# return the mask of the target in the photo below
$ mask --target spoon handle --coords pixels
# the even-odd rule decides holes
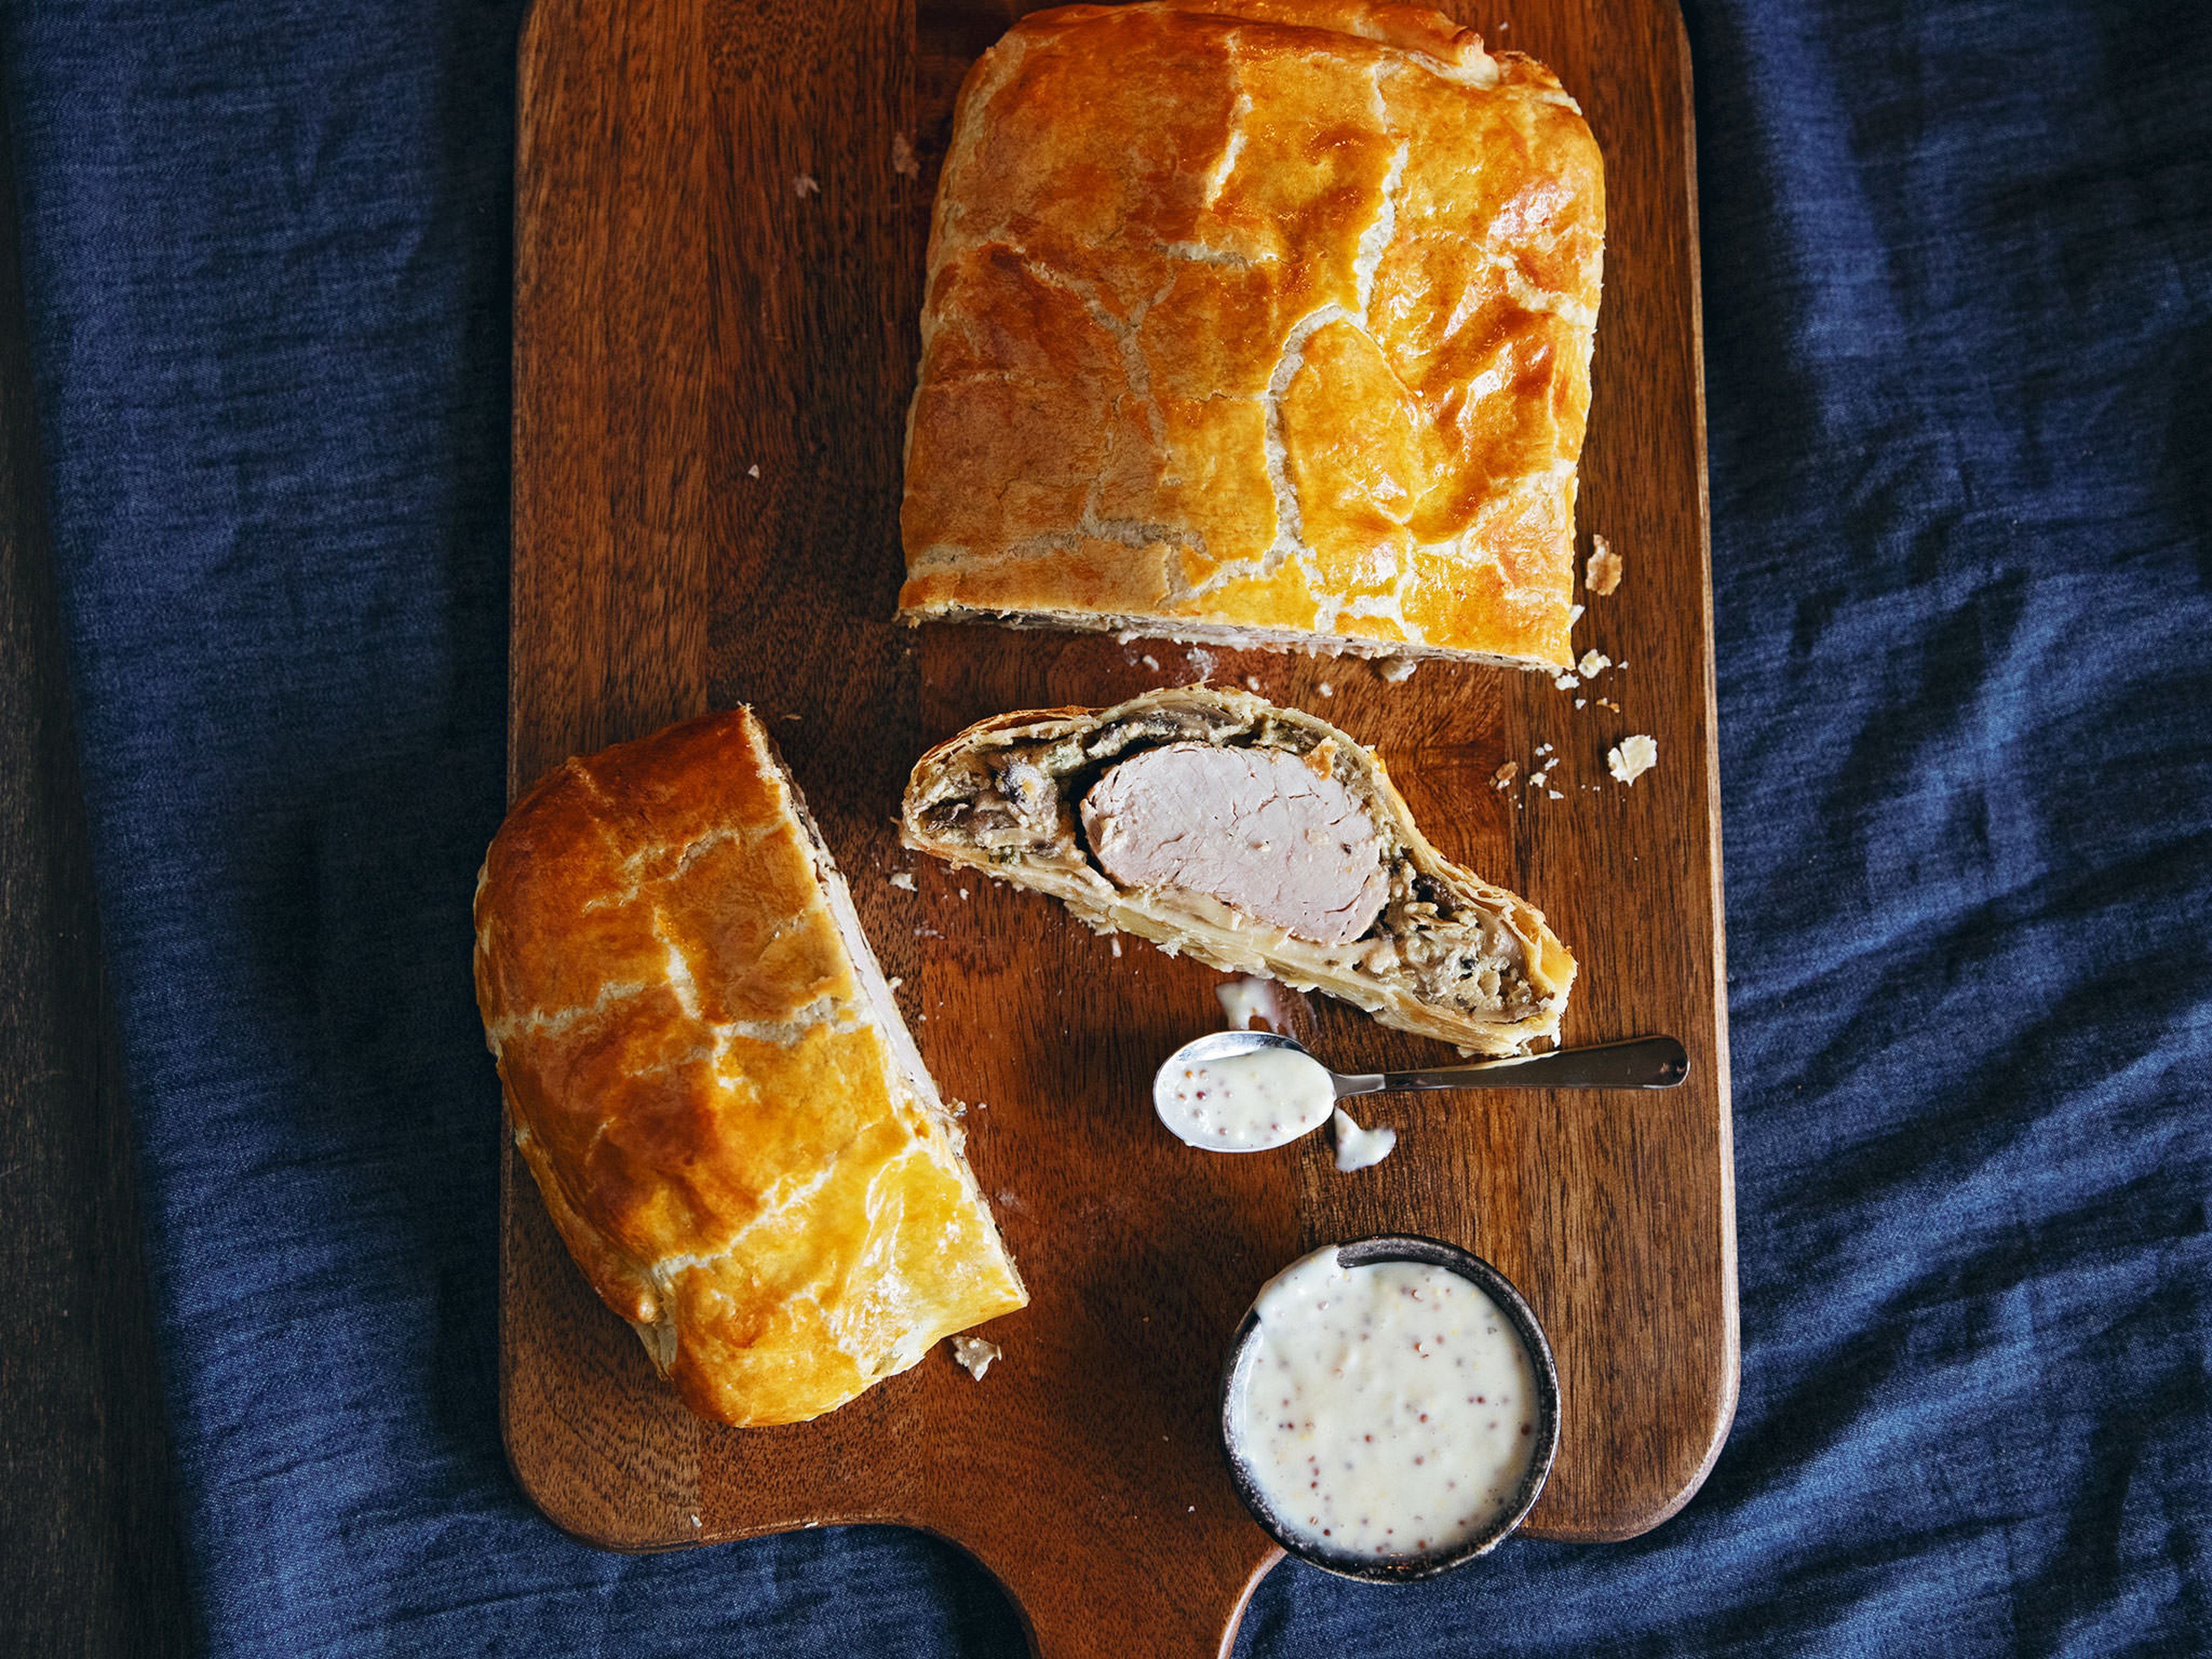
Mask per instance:
[[[1688,1058],[1681,1043],[1670,1036],[1650,1036],[1553,1051],[1538,1055],[1436,1068],[1379,1073],[1340,1075],[1336,1091],[1340,1097],[1381,1092],[1458,1089],[1664,1089],[1679,1085],[1688,1074]]]

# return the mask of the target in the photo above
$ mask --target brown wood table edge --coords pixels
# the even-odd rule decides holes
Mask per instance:
[[[1719,1149],[1721,1253],[1725,1289],[1722,1395],[1715,1405],[1705,1455],[1675,1500],[1653,1516],[1644,1531],[1662,1523],[1681,1510],[1701,1489],[1725,1447],[1738,1404],[1741,1383],[1741,1333],[1733,1141],[1733,1076],[1730,1042],[1723,821],[1718,736],[1717,665],[1703,327],[1701,234],[1694,95],[1694,65],[1686,18],[1678,2],[1669,7],[1682,95],[1683,198],[1686,220],[1686,254],[1689,264],[1692,389],[1696,404],[1693,434],[1701,603],[1699,617],[1705,666],[1706,815],[1710,830],[1711,902],[1713,917],[1714,1034]]]
[[[677,1537],[662,1541],[601,1534],[562,1498],[571,1488],[544,1470],[517,1444],[515,1410],[514,1346],[503,1339],[499,1344],[497,1407],[502,1454],[516,1485],[536,1511],[557,1531],[575,1541],[615,1554],[657,1554],[692,1547],[697,1540]],[[526,1194],[516,1173],[520,1160],[513,1146],[511,1121],[502,1103],[498,1117],[501,1212],[503,1218],[514,1215],[517,1202],[542,1202],[533,1188]],[[503,1224],[500,1230],[498,1267],[500,1286],[498,1316],[502,1327],[510,1316],[511,1299],[507,1291],[512,1272],[513,1229]]]
[[[1700,1491],[1725,1448],[1738,1404],[1741,1382],[1741,1337],[1733,1144],[1733,1081],[1729,1041],[1722,804],[1719,775],[1717,685],[1703,326],[1701,251],[1694,102],[1694,67],[1686,18],[1677,0],[1667,6],[1682,94],[1683,201],[1686,219],[1686,254],[1689,264],[1691,378],[1695,411],[1693,430],[1700,578],[1698,627],[1701,630],[1705,711],[1705,816],[1709,833],[1714,957],[1714,1030],[1720,1185],[1717,1197],[1725,1291],[1721,1387],[1708,1420],[1705,1453],[1688,1478],[1669,1500],[1620,1528],[1524,1528],[1521,1534],[1544,1541],[1607,1543],[1626,1541],[1651,1531],[1679,1513]]]

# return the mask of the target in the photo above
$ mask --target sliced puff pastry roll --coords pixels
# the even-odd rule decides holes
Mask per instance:
[[[901,824],[908,846],[1057,897],[1097,929],[1130,931],[1227,972],[1262,974],[1352,1002],[1385,1024],[1495,1055],[1516,1054],[1537,1037],[1556,1038],[1577,963],[1529,903],[1441,857],[1423,836],[1375,754],[1328,721],[1241,692],[1192,686],[1154,691],[1110,708],[1024,711],[981,722],[929,751],[913,769]]]
[[[737,1425],[794,1423],[830,1410],[919,1360],[936,1340],[1024,1305],[1027,1296],[962,1152],[963,1141],[905,1028],[836,868],[758,720],[741,708],[565,763],[519,799],[489,848],[475,899],[477,994],[518,1146],[569,1249],[602,1299],[636,1329],[656,1367],[699,1414]]]

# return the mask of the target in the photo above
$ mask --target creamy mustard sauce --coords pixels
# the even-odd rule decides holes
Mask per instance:
[[[1335,1101],[1332,1075],[1317,1060],[1294,1049],[1271,1048],[1184,1066],[1164,1097],[1156,1097],[1156,1109],[1170,1130],[1191,1146],[1218,1152],[1249,1152],[1279,1147],[1315,1129],[1328,1118]]]
[[[1334,1139],[1336,1170],[1348,1173],[1373,1166],[1389,1155],[1397,1142],[1396,1130],[1388,1127],[1364,1129],[1340,1106],[1333,1111],[1332,1125]]]
[[[1260,977],[1245,976],[1218,985],[1215,992],[1231,1030],[1246,1030],[1255,1018],[1270,1030],[1279,1029],[1280,1024],[1273,981]]]
[[[1326,1550],[1378,1561],[1440,1553],[1488,1532],[1510,1510],[1537,1449],[1538,1393],[1531,1358],[1510,1321],[1480,1287],[1447,1269],[1419,1263],[1385,1262],[1345,1269],[1333,1245],[1301,1259],[1267,1284],[1255,1304],[1260,1322],[1238,1402],[1240,1451],[1253,1481],[1284,1529]]]

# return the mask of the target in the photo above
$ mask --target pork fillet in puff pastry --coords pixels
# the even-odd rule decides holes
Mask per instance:
[[[736,1425],[793,1423],[829,1411],[919,1360],[935,1340],[1024,1305],[1027,1297],[962,1153],[962,1142],[903,1025],[837,872],[757,719],[745,709],[692,721],[561,767],[517,802],[489,848],[475,901],[477,992],[519,1146],[571,1252],[601,1297],[636,1329],[654,1364],[695,1412]]]
[[[907,443],[902,617],[1141,631],[1182,641],[1563,666],[1570,662],[1573,512],[1601,283],[1604,208],[1601,158],[1577,106],[1548,70],[1420,7],[1348,0],[1167,0],[1167,3],[1065,7],[1026,16],[975,65],[963,88],[933,213],[919,378]]]
[[[902,827],[908,845],[1056,896],[1096,928],[1128,930],[1227,972],[1261,974],[1350,1001],[1389,1024],[1498,1056],[1520,1052],[1533,1038],[1556,1037],[1577,963],[1528,903],[1442,858],[1420,833],[1376,755],[1326,720],[1243,693],[1200,686],[1156,690],[1109,709],[1025,711],[981,722],[928,752],[913,770]]]

